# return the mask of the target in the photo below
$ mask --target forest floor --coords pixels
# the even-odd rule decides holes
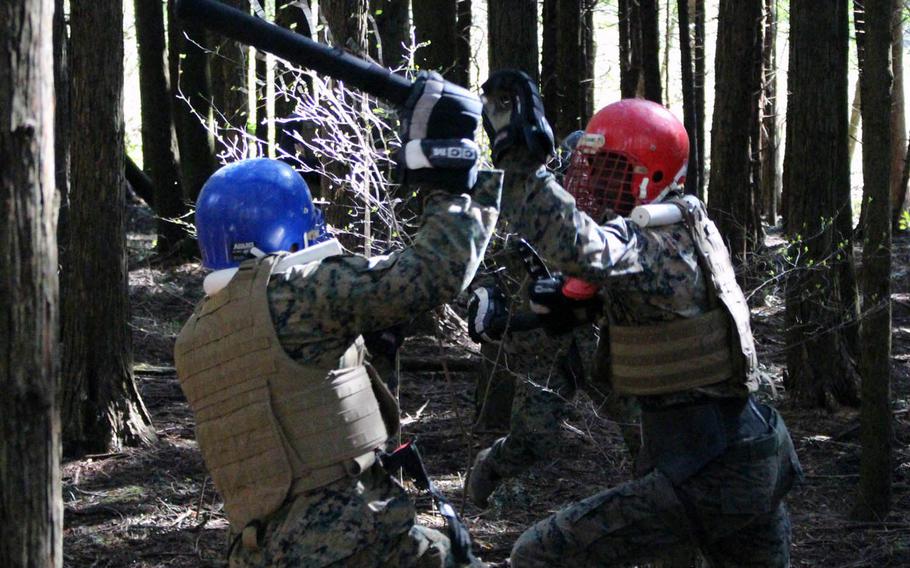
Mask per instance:
[[[134,208],[132,218],[130,276],[135,375],[159,437],[157,444],[63,463],[63,492],[65,512],[64,565],[74,567],[225,566],[227,523],[194,441],[193,418],[174,375],[172,353],[174,339],[201,294],[202,269],[195,263],[164,267],[153,262],[151,224],[146,215]],[[893,273],[893,391],[895,423],[893,512],[879,523],[856,523],[848,516],[856,498],[860,452],[858,411],[850,408],[835,411],[809,410],[794,405],[783,391],[776,403],[789,426],[807,477],[788,497],[793,526],[792,565],[825,567],[910,566],[910,276],[910,234],[895,237]],[[616,427],[597,413],[592,403],[582,394],[574,403],[575,410],[561,428],[560,455],[502,486],[484,512],[467,503],[463,511],[482,559],[502,562],[518,535],[530,524],[569,503],[626,480],[631,476],[631,461]],[[405,342],[402,357],[458,360],[451,373],[403,370],[401,374],[401,403],[405,437],[417,437],[430,474],[457,507],[463,503],[461,486],[472,456],[503,432],[477,432],[468,438],[474,416],[475,372],[463,372],[465,360],[480,360],[478,351],[462,330],[450,330],[442,344],[432,337],[416,337]],[[783,301],[772,289],[753,310],[753,323],[763,365],[780,383],[783,367]],[[430,511],[429,497],[415,492],[420,522],[442,528],[442,520]]]

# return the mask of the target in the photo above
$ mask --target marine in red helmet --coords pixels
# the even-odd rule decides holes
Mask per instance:
[[[479,343],[491,386],[478,384],[479,421],[495,425],[502,414],[508,422],[508,433],[477,453],[466,484],[467,495],[478,506],[485,507],[500,500],[494,493],[505,479],[517,477],[538,463],[558,459],[568,449],[561,435],[561,425],[569,414],[569,408],[578,390],[585,390],[609,419],[619,424],[626,446],[634,457],[640,444],[637,406],[629,397],[602,396],[602,391],[588,388],[599,335],[596,323],[602,310],[598,287],[579,279],[552,272],[525,240],[509,239],[505,247],[485,260],[497,267],[494,273],[477,278],[468,306],[468,328],[471,338]],[[563,179],[584,131],[579,129],[566,137],[560,145],[556,159],[548,165],[558,179]],[[494,391],[504,384],[515,385],[510,408],[500,408],[501,392]]]
[[[593,116],[576,146],[564,184],[566,190],[575,197],[577,207],[596,220],[604,220],[604,216],[610,213],[627,217],[635,206],[663,200],[668,196],[681,191],[685,181],[689,144],[687,133],[676,117],[661,105],[640,99],[625,99],[607,106]]]
[[[604,389],[639,400],[643,438],[638,478],[568,506],[529,528],[517,541],[510,556],[512,567],[607,566],[639,564],[678,548],[698,547],[713,566],[789,566],[790,524],[782,499],[800,473],[792,442],[778,412],[752,399],[759,377],[747,305],[734,276],[729,254],[701,203],[676,193],[684,177],[688,144],[683,126],[664,108],[644,101],[626,100],[604,108],[592,119],[573,159],[564,190],[543,166],[554,149],[535,84],[519,71],[496,72],[484,85],[484,125],[493,143],[493,162],[507,172],[501,210],[513,229],[533,243],[550,266],[601,288],[606,321],[594,363]]]

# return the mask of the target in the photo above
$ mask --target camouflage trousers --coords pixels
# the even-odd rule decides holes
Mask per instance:
[[[801,472],[785,426],[775,412],[771,432],[760,438],[735,443],[720,457],[709,463],[702,471],[674,486],[662,472],[654,470],[640,478],[601,492],[565,508],[537,523],[520,536],[511,552],[512,568],[598,566],[626,566],[672,556],[673,551],[687,551],[696,545],[712,566],[733,567],[789,567],[790,521],[782,499]],[[776,440],[770,452],[768,442]]]
[[[518,476],[537,462],[555,456],[562,445],[558,435],[561,422],[568,416],[571,404],[579,388],[584,388],[610,419],[619,423],[629,448],[634,454],[639,442],[637,419],[638,410],[633,399],[615,396],[595,388],[590,377],[590,362],[594,359],[598,336],[595,326],[583,326],[566,335],[549,337],[538,334],[533,336],[509,338],[508,349],[528,354],[519,371],[513,371],[518,376],[511,411],[509,435],[495,441],[485,461],[502,478]],[[537,363],[533,368],[529,368],[528,359]]]
[[[277,568],[324,567],[348,567],[445,568],[457,565],[450,553],[449,538],[437,531],[414,523],[415,509],[407,493],[378,464],[356,479],[345,479],[288,500],[264,525],[257,549],[251,550],[238,541],[233,547],[229,562],[230,568],[273,567]]]

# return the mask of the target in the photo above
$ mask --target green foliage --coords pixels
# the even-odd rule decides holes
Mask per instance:
[[[910,210],[903,210],[898,220],[898,229],[901,231],[907,231],[910,227]]]

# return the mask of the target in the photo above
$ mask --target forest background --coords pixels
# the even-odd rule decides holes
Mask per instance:
[[[202,290],[190,213],[201,183],[221,163],[252,155],[280,156],[300,168],[347,246],[369,255],[402,247],[419,222],[420,197],[393,185],[396,117],[389,107],[342,85],[293,68],[172,17],[173,1],[73,3],[16,1],[0,16],[0,39],[18,64],[1,63],[0,118],[28,116],[25,128],[0,129],[0,211],[8,221],[0,234],[0,313],[3,317],[0,416],[0,566],[222,566],[226,523],[194,444],[192,419],[173,374],[172,341]],[[550,120],[561,137],[584,125],[595,109],[621,97],[640,96],[666,104],[685,121],[694,146],[686,191],[704,196],[731,249],[751,306],[764,371],[776,387],[760,396],[776,399],[790,425],[809,479],[792,497],[795,565],[904,565],[910,562],[910,423],[910,297],[908,293],[906,92],[903,77],[908,7],[899,0],[574,0],[325,0],[318,2],[224,0],[295,30],[407,71],[432,68],[475,90],[492,68],[520,67],[539,80]],[[465,339],[462,300],[412,325],[397,364],[405,434],[420,437],[432,473],[456,502],[473,453],[504,431],[514,375],[497,354],[477,348]],[[628,478],[631,464],[618,429],[583,395],[559,434],[568,454],[503,487],[485,512],[462,505],[484,559],[499,561],[524,527],[561,505]],[[509,235],[500,232],[484,269],[494,270]],[[696,555],[662,560],[662,566],[696,566]],[[421,521],[440,527],[439,517],[421,512]]]

